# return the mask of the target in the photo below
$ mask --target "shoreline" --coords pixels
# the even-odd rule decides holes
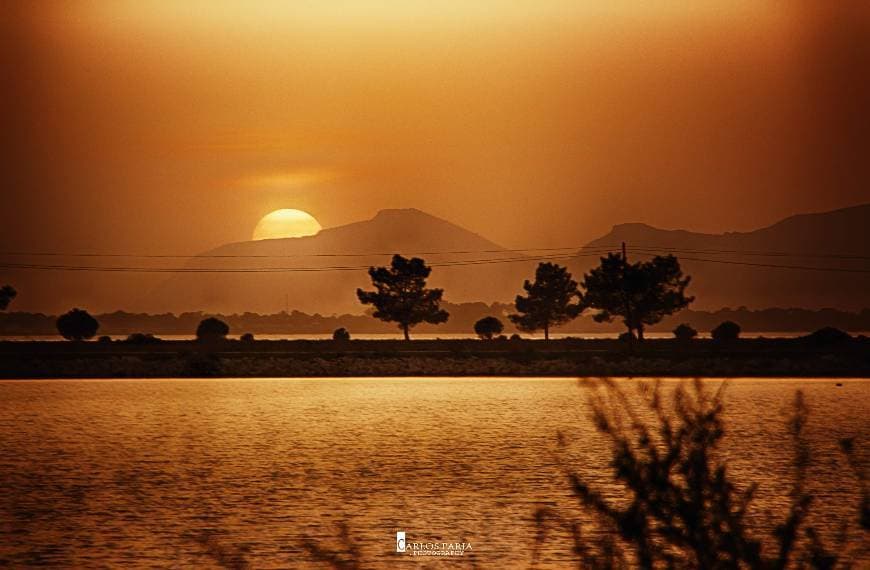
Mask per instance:
[[[804,338],[794,339],[742,339],[725,344],[704,340],[682,342],[671,339],[651,339],[633,344],[611,339],[512,340],[502,341],[458,340],[354,340],[345,342],[326,340],[257,340],[248,342],[229,340],[210,343],[191,341],[165,341],[137,344],[120,341],[106,342],[0,341],[0,379],[68,378],[309,377],[481,377],[493,376],[544,377],[630,376],[695,377],[781,377],[870,378],[870,342],[864,338],[820,345]]]

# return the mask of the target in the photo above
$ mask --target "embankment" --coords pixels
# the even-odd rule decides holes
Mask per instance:
[[[650,340],[634,344],[613,340],[586,340],[582,339],[481,341],[475,340],[424,340],[408,342],[387,340],[321,341],[298,340],[200,343],[193,341],[164,341],[142,344],[123,342],[0,342],[0,378],[275,377],[438,376],[596,376],[819,377],[870,377],[870,341],[862,337],[832,344],[817,344],[805,339],[746,339],[724,344],[706,340],[683,342],[672,340]]]

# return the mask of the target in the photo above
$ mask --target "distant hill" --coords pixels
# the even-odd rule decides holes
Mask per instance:
[[[389,264],[391,253],[418,254],[434,267],[430,285],[445,288],[445,297],[453,302],[512,300],[520,288],[523,279],[534,271],[534,261],[488,264],[480,261],[496,259],[515,259],[521,256],[457,225],[415,209],[381,210],[373,219],[323,230],[315,236],[232,243],[205,253],[189,262],[188,267],[255,268],[293,268],[293,272],[260,273],[178,274],[168,279],[147,298],[146,311],[172,311],[201,310],[226,313],[247,311],[269,313],[283,310],[286,302],[290,309],[328,314],[347,312],[360,313],[364,310],[356,298],[356,288],[371,286],[366,270],[324,270],[328,268],[355,268]],[[438,263],[455,262],[476,262],[470,265],[442,266]],[[218,257],[214,256],[268,256],[264,257]],[[353,254],[345,256],[331,256],[337,253]],[[450,252],[437,255],[432,252]]]
[[[694,278],[689,291],[698,298],[692,307],[696,309],[717,309],[723,307],[801,307],[815,309],[827,307],[854,310],[870,307],[870,273],[799,270],[721,263],[730,262],[817,267],[854,270],[870,270],[870,204],[823,213],[796,215],[765,228],[749,232],[734,232],[722,234],[706,234],[677,230],[665,230],[638,223],[616,225],[608,234],[589,243],[569,265],[574,275],[581,275],[597,263],[597,257],[586,253],[626,242],[630,258],[647,259],[654,253],[674,252],[681,260],[684,270]]]
[[[216,267],[230,269],[291,268],[296,271],[269,273],[206,273],[186,274],[79,272],[52,273],[19,271],[7,278],[20,292],[10,310],[60,313],[74,306],[107,313],[117,309],[154,313],[202,311],[228,314],[250,312],[270,314],[286,309],[322,314],[361,313],[366,309],[357,302],[355,289],[370,286],[365,267],[388,264],[393,252],[422,255],[433,268],[431,285],[445,288],[445,299],[453,303],[482,302],[512,302],[524,280],[532,276],[537,262],[505,248],[469,230],[412,208],[379,211],[372,219],[323,230],[316,236],[230,243],[189,260],[188,268]],[[870,204],[823,213],[797,215],[756,231],[713,234],[661,229],[640,223],[617,224],[610,232],[586,245],[573,259],[558,261],[568,265],[577,280],[596,263],[601,252],[627,242],[631,259],[649,258],[654,253],[674,252],[693,279],[689,292],[697,297],[691,309],[716,311],[722,307],[836,309],[854,311],[870,308],[870,273],[828,272],[726,264],[721,261],[863,270],[870,269]],[[121,260],[110,258],[89,260],[87,264],[164,266],[165,260]],[[484,263],[500,259],[516,260],[509,263]],[[334,266],[345,270],[323,271]]]
[[[242,312],[273,313],[286,308],[321,314],[360,313],[365,309],[357,302],[355,290],[370,285],[366,271],[357,268],[388,264],[391,252],[422,255],[434,268],[430,284],[445,288],[445,298],[452,302],[510,302],[520,290],[523,280],[532,276],[536,263],[464,228],[415,209],[382,210],[373,219],[327,229],[311,237],[239,242],[222,246],[193,259],[188,267],[255,268],[291,268],[296,271],[271,273],[179,274],[172,276],[147,297],[144,310],[155,312],[200,310],[225,313]],[[870,306],[870,273],[831,272],[737,265],[728,262],[849,269],[870,269],[870,204],[825,213],[797,215],[756,231],[707,234],[678,230],[666,230],[639,223],[618,224],[607,234],[587,244],[568,265],[577,280],[598,261],[598,252],[626,242],[632,259],[646,259],[657,253],[674,252],[693,279],[690,291],[696,298],[693,309],[796,307],[815,309],[828,307],[856,311]],[[521,259],[510,263],[479,263],[495,259]],[[438,264],[459,261],[462,265],[442,266]],[[337,257],[329,254],[353,254]],[[345,270],[323,270],[337,267]]]

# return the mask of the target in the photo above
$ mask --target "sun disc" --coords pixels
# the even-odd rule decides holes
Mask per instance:
[[[260,220],[253,232],[253,240],[292,238],[309,236],[317,234],[322,228],[318,221],[311,215],[304,211],[296,209],[279,209],[268,214]]]

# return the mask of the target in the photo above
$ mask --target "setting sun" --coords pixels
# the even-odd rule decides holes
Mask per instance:
[[[253,232],[253,240],[273,239],[303,237],[317,234],[322,228],[319,222],[307,212],[296,209],[281,209],[269,213],[260,220]]]

